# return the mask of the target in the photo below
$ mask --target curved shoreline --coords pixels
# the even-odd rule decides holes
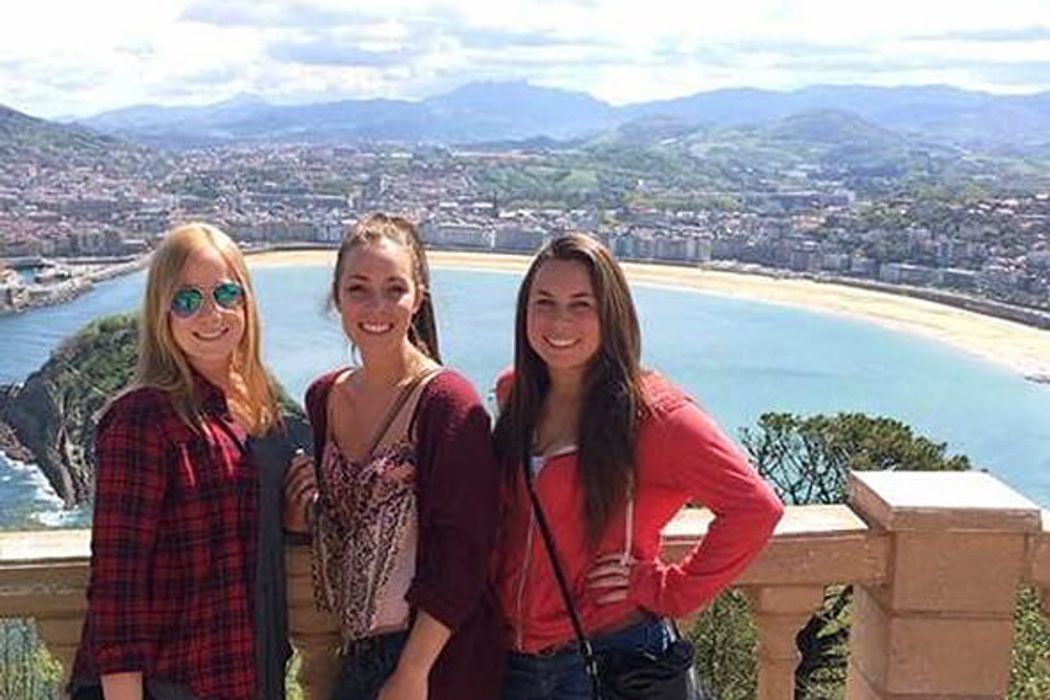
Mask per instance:
[[[630,283],[711,294],[750,301],[775,304],[854,319],[938,341],[1038,381],[1050,380],[1050,331],[923,299],[859,287],[802,279],[783,279],[754,274],[711,270],[692,267],[622,262]],[[430,267],[522,274],[526,268],[531,256],[490,253],[427,251]],[[334,266],[335,250],[262,251],[247,257],[250,266]]]

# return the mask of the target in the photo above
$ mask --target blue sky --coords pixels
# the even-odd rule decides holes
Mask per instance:
[[[33,0],[5,10],[0,27],[0,103],[41,117],[84,115],[134,104],[206,104],[248,92],[278,103],[376,97],[418,99],[476,80],[527,80],[533,84],[583,91],[615,104],[670,98],[718,88],[745,86],[785,90],[820,83],[888,85],[943,84],[998,93],[1028,93],[1050,89],[1050,0],[998,0],[994,3],[953,0],[883,0],[861,3],[838,0],[732,0],[723,3],[698,0],[359,0],[336,2],[318,0]]]

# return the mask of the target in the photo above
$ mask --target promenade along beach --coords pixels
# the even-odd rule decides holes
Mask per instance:
[[[772,303],[843,316],[942,342],[991,362],[1007,367],[1027,377],[1050,377],[1050,331],[925,300],[884,292],[804,279],[785,279],[766,276],[659,264],[623,263],[630,284],[699,292],[751,301]],[[530,257],[504,254],[440,251],[427,251],[431,267],[523,274]],[[293,250],[257,253],[247,257],[250,266],[334,266],[335,250]]]

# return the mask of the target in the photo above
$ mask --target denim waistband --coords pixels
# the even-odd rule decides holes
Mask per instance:
[[[408,630],[394,632],[376,635],[349,642],[344,645],[342,655],[347,658],[355,657],[370,654],[382,655],[393,650],[399,653],[408,636]]]
[[[664,624],[662,620],[648,612],[639,611],[633,613],[622,621],[607,628],[588,635],[591,646],[597,650],[606,643],[622,636],[629,637],[638,634],[652,626],[660,626]],[[517,656],[546,658],[564,654],[577,654],[580,649],[579,641],[575,636],[568,641],[548,646],[534,652],[511,651]]]

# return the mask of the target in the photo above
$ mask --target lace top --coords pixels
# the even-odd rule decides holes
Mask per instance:
[[[319,468],[321,494],[314,536],[313,572],[316,601],[319,608],[333,612],[338,616],[344,648],[352,642],[376,634],[408,627],[410,610],[405,598],[415,574],[418,533],[418,510],[416,486],[416,449],[413,426],[417,390],[437,373],[432,371],[419,376],[401,390],[361,459],[351,459],[343,453],[329,428]],[[406,407],[409,420],[400,437],[382,448],[378,447]]]
[[[415,446],[407,439],[399,440],[362,462],[346,458],[330,435],[321,462],[321,474],[326,490],[315,533],[314,575],[319,605],[339,615],[344,644],[381,631],[405,627],[410,612],[404,597],[414,576],[417,538],[417,508],[415,488]]]

